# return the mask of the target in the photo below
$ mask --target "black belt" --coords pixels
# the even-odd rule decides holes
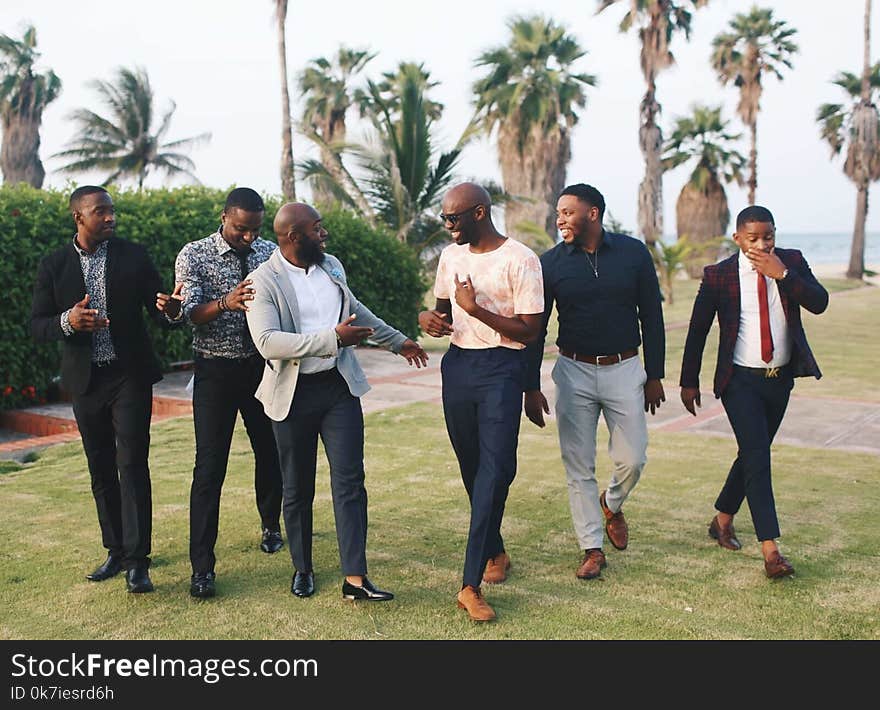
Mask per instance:
[[[234,363],[249,361],[255,358],[263,359],[258,352],[256,352],[247,356],[230,358],[232,357],[221,356],[195,351],[194,356],[201,359],[219,361],[224,361]]]
[[[760,376],[764,378],[776,378],[789,375],[789,365],[787,364],[782,366],[765,368],[734,365],[734,369],[742,372]]]
[[[618,363],[638,355],[638,349],[627,350],[616,354],[608,355],[586,355],[567,350],[560,347],[559,350],[560,354],[566,357],[577,361],[604,366]]]

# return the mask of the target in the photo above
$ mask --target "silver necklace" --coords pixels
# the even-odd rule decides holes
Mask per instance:
[[[598,280],[598,249],[595,254],[596,259],[595,260],[595,265],[588,252],[585,251],[588,261],[595,276]]]

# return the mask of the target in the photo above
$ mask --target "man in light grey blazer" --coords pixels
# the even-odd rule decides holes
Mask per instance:
[[[277,212],[273,226],[279,247],[269,259],[247,277],[253,281],[254,297],[245,316],[258,352],[266,359],[265,373],[255,394],[273,425],[283,477],[283,513],[294,571],[290,592],[304,599],[316,591],[312,558],[312,506],[314,498],[318,435],[322,439],[330,466],[332,496],[341,565],[345,579],[342,589],[344,599],[382,601],[393,599],[393,594],[376,588],[366,576],[367,495],[364,485],[364,429],[360,397],[370,389],[352,347],[368,337],[420,368],[429,358],[420,345],[386,323],[361,304],[347,286],[345,271],[338,259],[324,252],[328,235],[318,211],[303,203],[287,203]]]

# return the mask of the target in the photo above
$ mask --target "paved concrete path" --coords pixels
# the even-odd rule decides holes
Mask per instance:
[[[776,442],[802,446],[839,449],[880,455],[880,404],[861,400],[810,396],[810,381],[804,379],[796,386]],[[408,366],[404,359],[379,349],[360,348],[358,356],[372,386],[362,400],[365,413],[404,406],[416,402],[428,402],[437,406],[439,418],[441,402],[440,352],[431,353],[428,368],[418,369]],[[701,392],[703,407],[695,418],[686,412],[678,400],[678,388],[673,382],[666,382],[667,400],[653,417],[649,415],[649,428],[660,431],[685,432],[697,435],[733,436],[721,403],[708,391]],[[29,452],[54,444],[79,439],[77,432],[44,437],[30,438],[15,432],[3,431],[0,435],[0,458],[20,458]],[[169,373],[154,389],[155,396],[177,399],[190,399],[185,387],[191,375],[187,372]],[[73,420],[70,404],[60,403],[32,408],[26,411],[52,417]],[[544,360],[542,371],[542,388],[553,409],[554,389],[550,376],[555,358],[550,357]]]
[[[798,380],[782,425],[775,442],[801,446],[827,448],[864,452],[880,455],[880,404],[864,401],[810,396],[810,383],[816,380]],[[403,360],[381,351],[359,351],[359,358],[374,388],[363,398],[364,411],[369,412],[423,401],[441,404],[441,386],[439,367],[440,353],[432,353],[428,368],[421,370],[410,369]],[[665,431],[734,437],[721,404],[710,391],[702,391],[701,400],[703,405],[696,418],[689,414],[680,403],[676,383],[665,382],[667,400],[654,416],[648,415],[650,429]],[[542,365],[542,388],[553,409],[554,387],[550,375],[556,357],[548,357]]]

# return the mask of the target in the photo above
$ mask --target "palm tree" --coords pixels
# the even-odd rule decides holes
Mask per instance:
[[[723,183],[741,182],[746,159],[729,144],[741,138],[739,134],[727,133],[729,122],[722,119],[720,107],[694,106],[692,115],[677,119],[672,133],[665,145],[662,160],[663,170],[669,170],[696,158],[694,169],[679,195],[676,206],[677,230],[679,240],[686,239],[691,249],[685,264],[690,277],[699,277],[707,260],[714,260],[709,255],[726,233],[730,220],[730,213]]]
[[[210,133],[163,143],[177,105],[172,101],[156,127],[153,91],[146,71],[142,68],[129,69],[118,68],[113,81],[94,80],[87,85],[95,90],[111,113],[106,117],[84,108],[73,111],[68,118],[78,126],[78,130],[66,149],[52,156],[71,160],[58,170],[64,173],[77,173],[95,171],[110,171],[104,185],[119,179],[133,178],[141,189],[149,172],[162,171],[168,176],[184,175],[198,182],[194,175],[195,165],[190,158],[179,151],[191,149],[201,142],[210,139]]]
[[[664,137],[656,120],[662,108],[656,97],[656,76],[674,63],[674,57],[669,47],[674,31],[682,31],[689,40],[692,15],[688,8],[698,9],[707,4],[708,0],[685,0],[681,3],[670,0],[599,0],[597,14],[620,1],[630,6],[619,26],[620,32],[627,32],[633,26],[638,26],[641,45],[640,62],[647,89],[640,105],[640,119],[639,138],[640,148],[645,159],[645,176],[639,188],[638,203],[638,226],[647,243],[653,245],[663,234],[661,154]]]
[[[686,237],[679,237],[676,242],[669,244],[660,241],[653,244],[652,256],[658,275],[664,299],[666,305],[670,306],[674,304],[674,279],[681,268],[686,267],[689,258],[693,252],[693,246]]]
[[[763,9],[753,6],[748,14],[737,14],[730,22],[729,31],[718,35],[713,41],[712,65],[723,85],[733,82],[740,90],[740,98],[737,111],[744,124],[749,127],[751,139],[749,159],[748,204],[754,206],[757,183],[757,119],[762,91],[762,74],[769,73],[782,80],[782,67],[792,68],[791,58],[799,49],[791,39],[798,30],[787,26],[784,20],[774,20],[772,9]]]
[[[364,50],[356,50],[340,47],[332,61],[322,57],[313,59],[301,73],[299,79],[299,87],[305,102],[300,129],[320,146],[321,161],[337,182],[343,182],[345,178],[336,168],[337,161],[331,153],[336,149],[337,153],[344,147],[346,138],[346,114],[352,103],[352,93],[349,82],[376,55]],[[321,181],[313,181],[312,189],[314,200],[318,203],[329,203],[334,196],[332,190],[326,188]]]
[[[292,136],[291,113],[288,83],[285,28],[288,5],[288,0],[274,0],[278,52],[279,56],[281,80],[282,114],[282,131],[281,178],[282,194],[286,200],[291,201],[296,199]]]
[[[818,109],[817,120],[822,125],[822,136],[831,146],[833,156],[840,154],[844,145],[848,146],[843,167],[845,173],[857,186],[857,205],[850,259],[846,275],[850,279],[862,279],[864,274],[865,226],[868,208],[868,188],[871,182],[880,179],[880,116],[876,107],[880,85],[880,62],[870,66],[870,30],[871,0],[866,0],[864,32],[865,41],[863,69],[861,77],[849,72],[841,72],[832,82],[844,90],[854,103],[848,111],[842,104],[824,104]]]
[[[34,74],[34,65],[39,56],[36,50],[36,32],[33,26],[27,26],[20,41],[6,35],[0,35],[0,122],[3,132],[2,145],[0,149],[0,169],[6,182],[10,184],[25,182],[39,189],[42,185],[45,174],[39,155],[42,114],[47,105],[57,98],[61,89],[61,81],[51,70]]]
[[[510,38],[507,44],[484,51],[476,61],[476,66],[488,68],[488,73],[474,84],[477,123],[488,134],[497,128],[498,152],[504,190],[517,199],[505,206],[505,224],[507,233],[527,243],[544,247],[552,245],[555,234],[555,205],[558,194],[565,185],[566,168],[571,155],[571,130],[578,120],[577,109],[586,105],[585,87],[597,85],[594,75],[573,72],[573,66],[585,53],[576,40],[552,20],[535,15],[509,19]]]
[[[362,116],[368,117],[374,113],[377,105],[373,98],[376,90],[381,96],[383,105],[392,112],[399,112],[401,108],[400,94],[405,84],[410,84],[418,89],[422,95],[422,103],[427,118],[432,122],[441,119],[444,108],[443,104],[433,100],[428,96],[428,92],[440,83],[431,79],[430,73],[423,65],[412,62],[401,62],[396,70],[383,73],[380,81],[374,83],[375,89],[366,90],[358,89],[354,91],[353,98]]]
[[[397,73],[385,75],[383,83],[368,81],[366,89],[358,94],[357,100],[365,117],[369,119],[374,134],[369,145],[346,144],[345,149],[331,153],[340,180],[320,161],[304,161],[301,165],[303,177],[320,180],[335,197],[370,220],[383,222],[400,240],[421,251],[445,234],[436,215],[442,193],[451,182],[454,169],[464,144],[473,133],[467,130],[455,147],[437,156],[432,136],[435,120],[442,112],[442,105],[427,98],[425,94],[433,84],[422,64],[400,63]],[[357,157],[363,176],[359,182],[343,163],[342,152],[350,153]]]

